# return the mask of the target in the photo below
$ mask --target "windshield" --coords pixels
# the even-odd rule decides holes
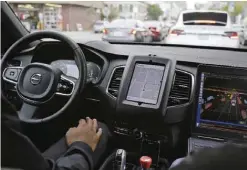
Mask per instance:
[[[247,1],[212,1],[202,0],[200,1],[188,0],[186,1],[49,1],[10,1],[8,2],[21,22],[29,32],[48,30],[58,31],[70,37],[78,42],[93,41],[103,41],[111,43],[116,43],[123,42],[127,43],[131,42],[144,43],[154,43],[180,45],[189,45],[234,48],[247,48]]]

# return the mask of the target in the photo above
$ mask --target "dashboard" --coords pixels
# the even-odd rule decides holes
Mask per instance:
[[[189,106],[193,103],[195,92],[197,68],[200,64],[206,64],[226,66],[247,68],[246,50],[239,51],[227,49],[213,49],[190,47],[178,47],[157,45],[149,46],[144,45],[118,44],[111,44],[100,41],[95,41],[82,44],[78,43],[85,55],[87,62],[87,74],[88,82],[92,83],[95,88],[100,92],[93,96],[88,97],[96,100],[103,99],[107,102],[107,106],[115,111],[120,88],[122,79],[129,68],[130,63],[129,60],[134,56],[142,56],[143,59],[152,57],[152,59],[159,58],[165,59],[171,63],[172,67],[169,73],[168,85],[168,89],[163,92],[167,98],[166,114],[163,114],[162,120],[166,123],[177,123],[183,121],[186,117]],[[49,64],[54,67],[60,69],[65,75],[78,79],[78,70],[74,60],[73,59],[73,53],[64,44],[54,41],[40,43],[34,48],[25,50],[8,63],[11,65],[16,66],[20,65],[25,66],[32,62],[41,62]],[[128,98],[134,100],[147,100],[144,98],[136,98],[129,92]],[[127,77],[131,78],[134,70],[132,69]],[[150,101],[152,103],[157,103],[157,98]],[[123,89],[128,89],[129,85]],[[163,69],[161,66],[159,69]]]
[[[194,109],[197,107],[198,97],[197,93],[199,80],[198,76],[201,65],[209,65],[213,67],[222,67],[223,72],[233,72],[235,77],[244,76],[245,71],[233,71],[247,69],[247,51],[243,49],[241,50],[221,48],[215,48],[180,46],[168,46],[155,44],[151,45],[131,44],[110,44],[106,42],[98,41],[78,43],[85,55],[87,62],[87,74],[88,84],[82,95],[78,105],[80,111],[89,113],[98,119],[105,122],[112,127],[114,133],[138,138],[144,134],[153,138],[169,139],[169,146],[175,147],[180,141],[186,142],[192,123],[191,117],[198,112]],[[19,66],[20,65],[25,66],[32,62],[41,62],[49,64],[54,67],[60,69],[65,75],[78,79],[78,70],[73,58],[73,53],[62,44],[58,42],[49,41],[51,42],[41,42],[36,47],[21,52],[10,61],[9,65]],[[247,103],[247,99],[244,93],[247,86],[243,85],[246,81],[240,81],[239,89],[233,85],[228,93],[232,95],[228,102],[229,107],[235,107],[239,101],[237,94],[240,94],[242,98],[242,103]],[[220,80],[213,86],[221,86]],[[13,100],[17,100],[13,96],[9,96]],[[238,124],[244,123],[242,119]],[[9,90],[14,88],[8,86]],[[245,109],[247,119],[247,110]],[[239,92],[233,92],[239,90]]]

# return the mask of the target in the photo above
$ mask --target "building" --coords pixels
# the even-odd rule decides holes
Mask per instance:
[[[129,1],[106,1],[105,3],[106,5],[109,9],[114,8],[118,9],[118,17],[121,18],[136,19],[140,20],[144,20],[146,18],[147,12],[147,4],[146,2],[134,1],[133,2]]]
[[[176,20],[180,12],[186,9],[186,2],[184,1],[175,1],[171,2],[165,1],[159,1],[161,2],[157,2],[162,10],[163,10],[163,15],[161,19],[164,20]]]
[[[11,1],[10,4],[16,14],[25,25],[30,27],[30,30],[45,29],[59,30],[68,31],[78,31],[91,29],[95,21],[100,19],[100,11],[104,6],[103,2],[85,1],[49,1],[51,2],[43,1]]]

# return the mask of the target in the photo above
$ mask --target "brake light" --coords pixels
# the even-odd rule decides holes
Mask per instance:
[[[133,28],[130,32],[130,34],[136,35],[134,34],[136,34],[136,30],[134,29]]]
[[[160,32],[160,29],[156,27],[149,27],[149,30],[154,32],[158,32],[156,33]]]
[[[103,30],[103,34],[108,34],[108,30],[104,28]]]
[[[216,21],[212,20],[197,20],[193,22],[198,23],[212,24],[216,24]]]
[[[228,36],[228,37],[233,39],[238,38],[238,33],[236,32],[225,32],[226,36]]]
[[[184,32],[184,30],[176,29],[172,30],[171,29],[170,34],[176,35],[179,35]]]
[[[156,30],[158,28],[154,27],[149,27],[150,30]]]

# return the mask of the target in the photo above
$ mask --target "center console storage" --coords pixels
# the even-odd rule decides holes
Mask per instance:
[[[126,149],[126,151],[134,153],[139,157],[144,156],[148,156],[152,158],[152,166],[156,167],[157,165],[158,167],[159,162],[162,158],[166,158],[166,153],[167,155],[170,146],[169,137],[169,133],[164,131],[162,133],[157,130],[156,132],[152,131],[150,131],[138,128],[132,128],[122,125],[121,127],[119,124],[115,124],[114,131],[113,129],[114,134],[116,147],[119,148]]]

